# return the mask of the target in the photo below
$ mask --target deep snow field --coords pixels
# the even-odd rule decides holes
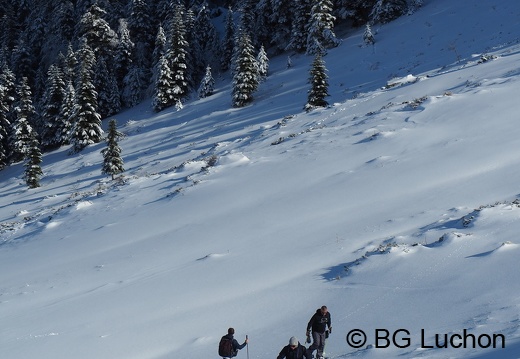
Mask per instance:
[[[311,56],[292,55],[293,67],[286,69],[287,54],[271,58],[269,78],[261,85],[251,106],[231,109],[230,74],[217,75],[216,94],[203,100],[190,99],[180,111],[151,112],[150,100],[115,117],[125,138],[120,141],[126,172],[120,181],[112,181],[101,173],[103,142],[89,147],[78,155],[69,155],[69,147],[44,155],[42,188],[29,190],[23,182],[23,163],[0,171],[0,357],[8,359],[115,359],[218,358],[217,343],[231,326],[241,342],[247,333],[251,343],[237,358],[275,358],[293,334],[303,343],[307,322],[318,307],[328,305],[334,328],[326,346],[327,357],[338,358],[520,358],[520,110],[520,3],[516,0],[425,0],[422,9],[389,24],[374,26],[376,46],[363,46],[362,30],[341,34],[343,42],[324,57],[329,76],[330,108],[304,113]],[[368,340],[358,349],[348,345],[346,337],[354,329],[363,330]],[[360,342],[361,332],[350,338]]]

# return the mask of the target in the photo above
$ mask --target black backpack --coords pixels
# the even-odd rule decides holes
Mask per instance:
[[[221,338],[219,345],[218,353],[220,357],[226,358],[230,358],[234,356],[235,352],[233,346],[232,339],[230,339],[225,336]]]

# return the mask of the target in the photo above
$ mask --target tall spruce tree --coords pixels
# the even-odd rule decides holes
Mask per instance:
[[[178,109],[182,108],[182,101],[188,94],[188,75],[187,54],[189,45],[185,38],[186,36],[186,30],[183,19],[184,7],[181,5],[177,5],[171,23],[171,30],[170,41],[165,56],[166,59],[171,72],[172,84],[170,90],[173,96],[174,104]]]
[[[5,98],[6,88],[0,84],[0,170],[4,168],[8,164],[9,152],[9,130],[11,126],[7,118],[8,108]]]
[[[62,145],[70,144],[72,135],[73,135],[73,130],[75,126],[76,117],[75,115],[78,109],[76,105],[76,91],[72,82],[70,79],[66,85],[65,91],[65,95],[62,104],[60,108],[60,113],[59,117],[63,120],[63,127],[61,127],[61,132],[56,132],[56,138],[54,142],[64,144]]]
[[[41,166],[42,160],[42,154],[39,146],[39,142],[35,134],[33,133],[29,142],[28,147],[28,152],[26,158],[24,178],[29,188],[35,188],[40,187],[40,179],[43,174]]]
[[[98,96],[93,83],[93,70],[96,59],[94,53],[86,42],[84,41],[80,50],[80,60],[81,62],[77,90],[75,115],[76,119],[72,133],[71,142],[73,146],[72,151],[79,152],[87,146],[101,141],[103,132],[101,125],[101,117],[98,111],[98,105],[97,100]]]
[[[257,90],[258,84],[258,68],[252,44],[249,36],[244,30],[238,38],[234,57],[235,59],[235,63],[233,69],[233,76],[232,103],[234,107],[242,107],[249,103],[253,100],[253,93]]]
[[[324,107],[328,106],[328,102],[324,98],[328,96],[328,77],[326,71],[325,63],[320,53],[316,54],[310,70],[310,74],[309,81],[311,85],[311,88],[308,95],[308,99],[307,103],[304,107],[305,111],[309,111],[317,107]]]
[[[122,151],[118,143],[119,138],[121,138],[123,134],[117,131],[117,123],[115,119],[111,119],[109,123],[108,135],[106,140],[107,144],[107,147],[101,151],[104,159],[102,168],[101,172],[104,174],[110,175],[114,181],[116,175],[124,172],[124,164],[123,160],[121,156]]]
[[[171,90],[173,86],[173,75],[167,60],[166,55],[162,55],[160,58],[155,70],[155,79],[154,94],[152,100],[152,105],[154,110],[158,112],[173,105],[175,102],[175,98]]]
[[[42,135],[42,144],[44,148],[51,149],[61,146],[63,142],[58,141],[63,139],[58,135],[63,132],[63,129],[66,125],[65,120],[62,116],[61,110],[65,96],[65,84],[62,73],[57,65],[53,64],[49,68],[46,88],[44,93],[42,107],[42,124],[44,129]]]

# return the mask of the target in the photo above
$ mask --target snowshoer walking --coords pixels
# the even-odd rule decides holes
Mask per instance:
[[[309,351],[304,346],[300,344],[296,337],[292,336],[289,341],[289,344],[282,349],[276,359],[311,359],[313,354]]]
[[[315,314],[311,318],[307,326],[307,339],[309,343],[312,329],[312,335],[313,343],[308,349],[308,350],[312,356],[313,351],[317,349],[316,358],[323,359],[323,355],[325,344],[326,339],[332,331],[331,321],[331,317],[326,306],[322,306],[321,308],[317,309]]]
[[[239,344],[237,340],[233,337],[235,332],[234,328],[228,328],[228,334],[222,337],[219,343],[219,355],[223,358],[231,358],[235,357],[238,353],[238,351],[242,349],[248,344],[248,340],[247,335],[243,344]]]

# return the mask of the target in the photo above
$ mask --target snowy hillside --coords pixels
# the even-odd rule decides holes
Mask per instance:
[[[260,87],[251,106],[231,109],[230,77],[218,78],[215,95],[187,103],[181,111],[152,112],[148,102],[117,116],[126,171],[120,182],[101,175],[103,143],[91,146],[73,156],[66,147],[43,156],[42,188],[27,190],[21,163],[0,171],[0,348],[4,359],[114,359],[218,358],[217,343],[231,326],[241,342],[247,333],[251,343],[237,358],[275,358],[293,334],[303,343],[307,322],[318,307],[328,305],[334,328],[325,350],[330,358],[520,358],[520,288],[518,260],[520,253],[520,132],[518,110],[520,82],[520,3],[515,0],[426,0],[419,12],[374,29],[376,46],[363,46],[362,32],[343,34],[343,43],[324,57],[330,78],[330,108],[304,113],[310,56],[292,55],[293,67],[286,69],[287,54],[271,59],[269,77]]]

